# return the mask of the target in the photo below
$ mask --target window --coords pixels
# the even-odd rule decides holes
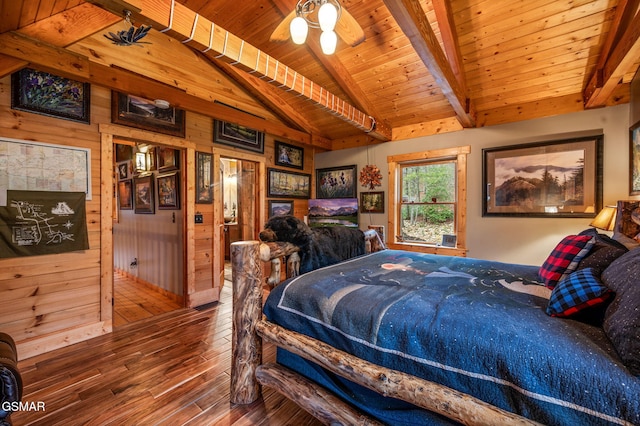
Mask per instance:
[[[466,241],[465,228],[466,208],[466,157],[470,150],[468,146],[454,148],[393,156],[388,157],[390,176],[390,196],[392,207],[390,218],[390,226],[393,231],[394,243],[406,249],[410,246],[421,248],[438,247],[442,245],[465,252]]]

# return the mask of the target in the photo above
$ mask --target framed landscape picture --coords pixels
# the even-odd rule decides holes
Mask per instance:
[[[201,204],[211,204],[213,201],[213,154],[201,152],[196,152],[196,203]]]
[[[112,121],[113,123],[178,137],[185,137],[185,111],[162,103],[156,104],[156,101],[112,91]]]
[[[255,152],[264,153],[264,133],[237,124],[216,120],[214,122],[214,142]]]
[[[287,144],[279,141],[275,141],[275,163],[281,166],[290,167],[299,169],[303,169],[304,159],[304,149],[302,148]]]
[[[25,68],[12,74],[11,87],[12,94],[11,101],[11,108],[79,122],[87,124],[90,122],[90,87],[89,83],[84,83],[29,68]]]
[[[293,200],[268,200],[268,215],[269,217],[281,215],[293,215],[293,208],[294,204]]]
[[[356,198],[356,185],[357,181],[356,170],[356,165],[317,169],[316,172],[316,198]]]
[[[602,146],[603,136],[597,136],[484,149],[483,154],[483,216],[581,217],[593,217],[602,208]]]
[[[640,121],[636,122],[630,129],[630,152],[629,156],[630,160],[630,195],[640,195]]]
[[[293,172],[270,168],[268,171],[268,197],[306,198],[310,198],[311,175],[302,173]]]
[[[360,213],[384,213],[384,191],[379,191],[375,192],[360,192]]]

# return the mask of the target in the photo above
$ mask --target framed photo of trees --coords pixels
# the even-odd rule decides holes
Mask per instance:
[[[603,135],[596,136],[493,148],[483,150],[483,216],[579,217],[593,217],[602,208],[602,163]]]

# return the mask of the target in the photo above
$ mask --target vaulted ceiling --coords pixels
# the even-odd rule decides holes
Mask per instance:
[[[325,56],[318,45],[319,30],[311,29],[306,45],[270,41],[270,35],[295,6],[296,0],[23,0],[0,0],[0,76],[30,65],[135,94],[165,98],[177,106],[270,131],[278,135],[332,149],[491,125],[629,102],[629,84],[640,64],[640,0],[343,0],[339,1],[362,29],[366,40],[353,47],[339,39],[336,54]],[[141,46],[117,46],[102,35],[124,29],[122,10],[131,10],[134,24],[149,24],[153,27]]]

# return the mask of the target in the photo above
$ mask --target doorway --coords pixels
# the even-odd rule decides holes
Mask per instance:
[[[184,307],[184,243],[183,239],[185,224],[183,210],[183,184],[181,176],[183,154],[182,150],[167,146],[117,140],[114,144],[115,195],[114,208],[118,210],[113,223],[114,306],[113,311],[113,325],[116,327]]]
[[[230,276],[228,276],[230,255],[230,244],[237,241],[257,239],[259,226],[258,201],[258,187],[259,163],[244,159],[230,158],[221,158],[220,163],[222,191],[222,208],[224,219],[224,246],[225,280],[230,280]]]

